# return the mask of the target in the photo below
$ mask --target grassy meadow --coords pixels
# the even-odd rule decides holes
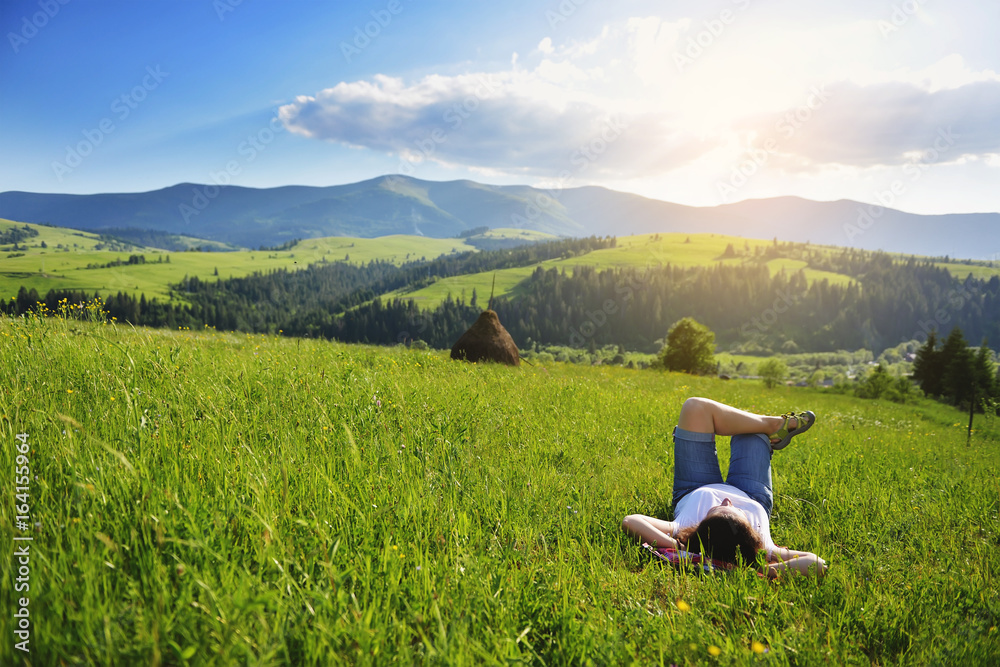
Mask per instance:
[[[496,296],[516,295],[519,284],[530,276],[539,265],[546,270],[553,268],[572,272],[576,267],[586,266],[601,270],[617,267],[643,267],[670,264],[684,267],[705,266],[717,263],[738,265],[747,261],[746,257],[719,259],[730,243],[744,252],[752,252],[755,247],[766,249],[773,242],[710,234],[665,233],[630,236],[618,238],[617,247],[597,250],[579,256],[543,261],[536,265],[442,278],[430,285],[416,290],[405,288],[389,293],[383,298],[390,299],[396,297],[411,299],[421,308],[434,309],[449,296],[457,298],[463,295],[468,301],[474,288],[480,297],[489,294],[496,273]],[[776,259],[767,263],[772,274],[782,270],[793,272],[804,269],[808,281],[827,279],[836,284],[846,284],[852,281],[849,276],[808,268],[805,261],[787,259]]]
[[[243,250],[231,252],[177,252],[137,246],[128,251],[96,250],[100,240],[97,234],[30,224],[40,234],[26,241],[24,250],[4,252],[0,271],[0,299],[15,296],[20,287],[35,288],[42,297],[51,289],[81,290],[106,296],[124,292],[137,298],[144,293],[148,299],[169,297],[170,286],[187,276],[209,281],[280,269],[291,270],[303,269],[316,262],[346,261],[356,265],[378,260],[400,264],[421,259],[431,260],[443,254],[476,250],[459,239],[438,239],[399,235],[370,239],[331,237],[304,240],[289,250]],[[145,255],[146,264],[102,266],[119,260],[127,262],[129,255]],[[23,224],[0,220],[0,230]],[[48,247],[40,247],[43,240]]]
[[[1000,427],[977,418],[977,431],[967,446],[963,414],[931,402],[905,406],[799,389],[610,367],[543,364],[513,368],[451,362],[440,352],[207,332],[151,330],[54,318],[0,319],[0,456],[6,480],[14,478],[16,434],[28,433],[31,530],[30,593],[14,593],[14,558],[1,558],[0,586],[7,609],[1,623],[0,664],[546,664],[997,664],[1000,660],[1000,482]],[[812,408],[819,418],[815,428],[774,457],[774,541],[818,553],[831,565],[828,577],[764,581],[746,572],[702,577],[655,563],[619,531],[619,521],[630,512],[669,517],[672,462],[670,432],[685,397],[699,394],[763,413]],[[30,597],[31,655],[13,649],[13,599]],[[15,536],[13,486],[6,484],[0,524],[9,549]],[[729,448],[719,439],[724,468]]]
[[[186,276],[208,281],[282,269],[297,270],[318,262],[345,262],[360,264],[378,260],[399,264],[420,260],[431,260],[442,255],[477,250],[464,239],[444,239],[399,235],[368,239],[343,237],[308,238],[285,250],[242,250],[230,252],[177,252],[137,246],[129,250],[95,249],[101,239],[95,234],[62,228],[28,225],[40,232],[15,252],[10,245],[0,248],[0,298],[12,298],[22,286],[43,296],[51,289],[81,290],[106,297],[122,292],[138,297],[167,299],[171,288]],[[670,263],[685,267],[748,262],[756,249],[765,250],[774,242],[713,234],[665,233],[618,237],[617,247],[539,263],[541,267],[571,270],[584,265],[601,270],[616,267],[647,267]],[[443,278],[419,290],[401,289],[385,294],[382,299],[411,298],[422,308],[433,309],[448,297],[470,299],[473,288],[481,298],[488,298],[496,273],[496,296],[517,295],[518,286],[533,273],[537,265]],[[847,284],[852,280],[849,276],[811,268],[802,260],[781,258],[768,261],[770,273],[803,271],[810,282],[826,279],[833,284]],[[971,273],[978,279],[1000,274],[996,262],[955,263],[938,263],[962,279]],[[485,240],[525,239],[535,241],[554,239],[551,235],[519,229],[493,229],[476,237]],[[146,264],[103,266],[119,260],[125,263],[132,254],[145,255]],[[824,253],[841,252],[840,248],[812,245],[810,249]],[[720,259],[730,243],[741,256]],[[23,224],[0,219],[0,231]]]
[[[496,296],[516,294],[518,285],[532,274],[537,266],[570,271],[581,265],[603,270],[617,267],[643,267],[671,264],[682,267],[709,266],[717,263],[739,265],[749,261],[755,249],[766,250],[774,242],[713,234],[660,233],[619,237],[615,248],[600,249],[578,256],[545,261],[533,266],[496,270]],[[473,287],[481,297],[485,289],[488,296],[494,272],[449,277],[417,290],[399,289],[383,298],[412,298],[421,308],[434,309],[450,295],[455,299],[463,294],[470,299]],[[766,263],[772,276],[783,270],[791,274],[802,269],[809,283],[825,279],[832,284],[845,285],[853,281],[846,275],[809,268],[805,261],[779,257]],[[722,259],[722,255],[731,243],[742,256]],[[824,246],[809,246],[814,250],[832,254],[840,249]],[[982,265],[982,271],[1000,273],[1000,267],[993,269]]]

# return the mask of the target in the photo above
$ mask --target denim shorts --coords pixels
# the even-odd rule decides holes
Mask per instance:
[[[731,437],[731,452],[728,479],[723,480],[718,459],[714,434],[694,432],[675,427],[673,434],[674,446],[674,465],[673,502],[675,507],[680,499],[696,489],[709,484],[728,484],[742,491],[762,505],[769,517],[773,504],[773,494],[770,462],[771,450],[769,439],[764,434],[742,434]]]

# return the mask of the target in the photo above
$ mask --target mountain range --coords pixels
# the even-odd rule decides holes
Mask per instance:
[[[413,234],[446,239],[475,227],[517,227],[565,236],[620,235],[662,232],[718,233],[755,238],[770,238],[930,256],[977,259],[1000,259],[1000,213],[920,215],[847,200],[820,202],[794,197],[750,200],[712,207],[691,207],[594,186],[547,191],[524,185],[496,186],[467,180],[436,182],[401,176],[384,176],[356,183],[326,187],[290,186],[260,189],[235,186],[180,184],[151,192],[78,195],[32,193],[13,191],[0,193],[0,217],[21,222],[42,223],[89,231],[134,228],[198,237],[247,247],[276,246],[296,238],[331,236],[377,237],[393,234]]]

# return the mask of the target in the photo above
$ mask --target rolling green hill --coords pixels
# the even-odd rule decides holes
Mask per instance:
[[[333,237],[303,241],[291,249],[278,251],[194,252],[170,252],[152,248],[117,244],[115,249],[108,249],[97,234],[41,225],[27,225],[39,233],[26,242],[24,250],[14,251],[11,244],[0,249],[0,297],[10,298],[22,287],[36,290],[43,296],[49,289],[80,290],[105,296],[121,291],[137,297],[143,293],[148,298],[168,296],[170,285],[180,282],[185,276],[211,280],[217,277],[237,277],[280,269],[297,270],[322,261],[347,261],[357,264],[380,260],[399,264],[455,252],[476,251],[460,239],[441,239],[407,236],[393,236],[371,239]],[[145,264],[126,265],[130,255],[144,255]],[[24,224],[0,219],[0,231]],[[117,261],[123,262],[122,266],[105,266]]]
[[[355,265],[381,259],[395,264],[432,259],[450,253],[476,251],[478,243],[498,241],[536,242],[555,238],[548,234],[527,230],[500,228],[459,240],[400,235],[372,238],[330,237],[304,240],[285,250],[244,250],[232,252],[175,252],[103,241],[95,233],[31,224],[27,225],[38,233],[13,250],[13,243],[0,247],[0,296],[11,297],[23,286],[44,295],[49,289],[68,289],[99,293],[105,296],[119,292],[150,297],[168,297],[170,285],[179,283],[185,276],[209,280],[242,276],[279,269],[298,270],[318,262],[349,262]],[[542,262],[540,266],[570,270],[583,265],[597,268],[658,266],[666,264],[696,266],[720,263],[734,265],[761,261],[774,242],[713,234],[677,234],[638,235],[618,238],[617,246],[573,257]],[[384,296],[412,298],[423,308],[434,308],[450,295],[470,298],[474,288],[483,304],[489,295],[495,272],[446,277],[418,290],[402,288]],[[852,277],[811,267],[803,259],[777,258],[765,261],[772,274],[782,270],[792,273],[802,269],[808,281],[827,280],[834,284],[848,284]],[[496,296],[512,295],[536,267],[532,266],[496,271]],[[1000,263],[994,262],[940,263],[960,279],[971,273],[978,278],[1000,275]],[[819,257],[842,251],[834,247],[799,244],[795,245]],[[24,224],[0,219],[0,232]],[[143,255],[145,264],[127,264],[130,255]],[[733,256],[725,256],[729,245],[734,247]]]
[[[541,262],[542,267],[570,270],[579,266],[590,266],[600,269],[619,267],[641,267],[669,264],[680,266],[704,266],[718,263],[736,265],[756,260],[755,251],[766,251],[774,242],[711,234],[649,234],[618,238],[617,248],[597,250],[578,257]],[[488,296],[494,273],[490,272],[445,278],[418,290],[401,289],[388,294],[386,298],[400,297],[411,298],[422,308],[434,308],[450,295],[457,298],[464,294],[467,300],[475,288],[482,304],[484,295]],[[809,282],[828,280],[831,284],[846,285],[853,280],[850,276],[811,268],[806,261],[786,258],[778,258],[765,262],[772,274],[783,270],[790,274],[802,270]],[[496,296],[515,295],[518,284],[532,273],[535,267],[523,267],[496,271]],[[943,262],[939,264],[961,279],[972,273],[978,278],[1000,275],[1000,263],[981,262],[968,265]],[[840,252],[837,247],[803,245],[806,249],[823,254]],[[740,255],[726,259],[724,253],[730,244],[739,248]]]
[[[11,495],[0,530],[6,543],[30,534],[32,662],[95,664],[478,664],[987,665],[1000,663],[996,481],[1000,472],[1000,432],[978,415],[971,445],[966,444],[963,413],[928,401],[904,406],[819,392],[648,371],[548,363],[515,368],[453,362],[443,353],[264,336],[171,331],[28,317],[0,319],[1,465],[30,467],[30,523],[17,530]],[[620,520],[632,512],[671,519],[672,452],[668,434],[686,397],[700,394],[766,414],[810,408],[819,417],[815,427],[773,458],[775,501],[771,532],[776,543],[817,553],[830,565],[827,576],[763,580],[748,569],[709,577],[662,565],[621,532]],[[9,642],[0,656],[12,656],[12,610],[0,622]],[[13,583],[16,560],[0,558],[0,576]],[[728,439],[718,439],[722,465],[729,465]]]

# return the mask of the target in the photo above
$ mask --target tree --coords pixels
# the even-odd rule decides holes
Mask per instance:
[[[679,371],[698,374],[712,372],[715,367],[714,355],[715,349],[715,334],[709,329],[692,318],[685,317],[674,324],[669,330],[666,341],[658,356],[659,361],[666,370]]]
[[[978,351],[973,362],[972,379],[975,386],[975,400],[979,407],[988,401],[998,397],[998,388],[996,382],[996,369],[991,357],[990,350],[985,339]]]
[[[864,378],[855,389],[855,393],[858,397],[872,399],[877,399],[881,398],[889,392],[894,383],[893,379],[883,365],[880,362],[875,369]]]
[[[789,339],[784,342],[780,347],[781,351],[788,354],[794,354],[799,353],[800,349],[797,343],[793,340]]]
[[[954,327],[943,345],[941,351],[942,365],[944,370],[943,385],[943,393],[945,400],[954,405],[959,406],[970,400],[973,388],[973,371],[974,357],[960,328]]]
[[[900,403],[906,403],[920,396],[920,390],[916,388],[912,381],[906,377],[896,377],[886,396],[892,401]]]
[[[929,396],[939,397],[943,394],[944,374],[944,366],[935,331],[931,331],[928,335],[927,341],[917,352],[913,364],[912,377],[914,381],[918,382],[922,390]]]
[[[784,361],[776,358],[771,358],[761,362],[758,366],[758,373],[762,378],[765,387],[769,388],[773,388],[783,382],[787,376],[788,372],[788,368]]]

